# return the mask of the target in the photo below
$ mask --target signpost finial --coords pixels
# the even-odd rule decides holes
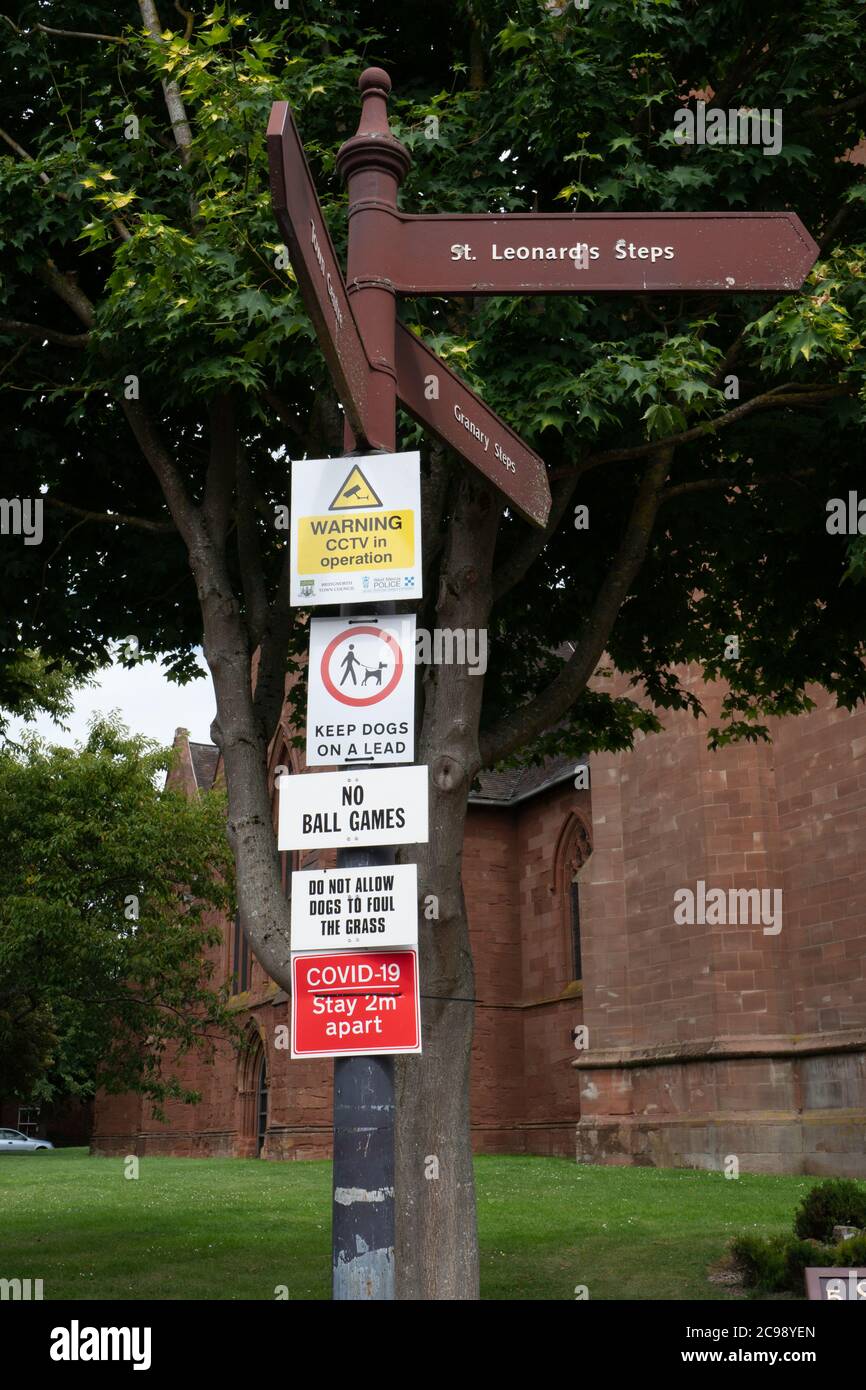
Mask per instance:
[[[337,155],[337,168],[341,177],[347,180],[357,170],[377,169],[392,176],[399,187],[411,165],[411,156],[408,150],[390,131],[388,118],[387,103],[392,84],[389,75],[382,68],[370,67],[361,73],[358,84],[362,98],[362,107],[358,129],[355,135],[343,144]]]

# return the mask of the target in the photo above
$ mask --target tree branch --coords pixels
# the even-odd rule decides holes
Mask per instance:
[[[184,41],[188,42],[192,33],[194,22],[194,17],[192,13],[184,8],[179,2],[179,0],[174,0],[174,9],[185,19],[185,26]]]
[[[192,149],[193,137],[178,84],[172,79],[162,79],[161,84],[175,140],[183,166],[187,168],[192,157]],[[140,12],[145,26],[155,42],[164,47],[162,28],[154,0],[138,0]]]
[[[429,470],[422,470],[421,488],[422,521],[425,544],[423,560],[423,591],[429,596],[424,602],[424,608],[432,608],[435,600],[436,586],[432,581],[443,546],[442,523],[445,506],[451,487],[454,470],[453,455],[447,447],[433,440],[429,447]]]
[[[261,561],[261,556],[256,525],[254,497],[247,453],[243,445],[239,443],[237,462],[237,542],[239,565],[251,647],[254,652],[262,641],[268,620],[269,606]]]
[[[31,619],[31,625],[35,629],[45,591],[48,571],[49,567],[54,559],[62,550],[66,542],[75,531],[85,524],[85,520],[79,520],[63,534],[59,543],[44,562],[42,569],[40,587],[38,591]]]
[[[285,701],[286,659],[294,618],[290,600],[290,555],[287,547],[274,599],[269,611],[261,642],[253,709],[268,744],[275,733]]]
[[[53,36],[68,37],[110,42],[122,45],[128,45],[128,40],[124,37],[104,34],[79,31],[73,31],[50,28],[40,23],[37,23],[32,27],[42,33]]]
[[[664,489],[659,503],[663,504],[673,498],[681,495],[720,489],[732,489],[743,485],[734,479],[716,478],[695,480],[680,484]]]
[[[72,311],[87,328],[91,329],[95,322],[95,311],[93,303],[70,276],[59,271],[53,260],[49,259],[37,271],[39,277]]]
[[[834,103],[820,107],[813,108],[803,113],[803,119],[823,119],[831,117],[837,114],[854,110],[866,103],[866,92],[862,92],[856,96],[839,103]]]
[[[661,503],[681,495],[724,488],[750,488],[766,482],[785,481],[816,476],[817,469],[800,469],[782,473],[764,474],[751,479],[712,478],[693,480],[666,488],[661,495]]]
[[[224,393],[214,399],[209,408],[211,437],[209,462],[206,479],[202,513],[211,541],[221,550],[224,546],[233,495],[238,449],[235,406],[230,394]]]
[[[563,475],[556,480],[552,489],[552,503],[548,520],[544,528],[534,528],[494,572],[492,581],[494,604],[521,580],[541,553],[557,529],[579,480],[582,471],[579,466],[574,472]]]
[[[79,349],[85,348],[90,341],[91,334],[87,333],[79,334],[69,334],[38,325],[10,319],[0,319],[0,333],[8,333],[27,338],[41,343],[47,341],[63,346],[72,347]]]
[[[4,128],[0,127],[0,138],[21,158],[28,162],[34,162],[33,156],[10,135]],[[50,181],[48,175],[43,171],[39,171],[39,178],[47,185]]]
[[[746,330],[745,326],[729,345],[719,366],[710,383],[712,387],[719,388],[735,364],[744,343]]]
[[[796,383],[786,383],[729,410],[726,414],[677,434],[630,448],[607,451],[588,457],[583,467],[589,469],[610,462],[629,461],[649,456],[660,449],[677,447],[703,437],[710,436],[758,410],[780,407],[798,407],[822,404],[827,400],[853,394],[855,389],[844,384],[819,388],[803,387]],[[557,472],[554,477],[563,475]]]
[[[296,418],[292,415],[283,401],[274,391],[267,389],[262,393],[264,398],[274,411],[277,417],[291,432],[298,442],[306,444],[306,434]]]
[[[35,163],[34,157],[10,135],[4,129],[0,127],[0,138],[23,159],[30,163]],[[48,186],[52,194],[68,204],[68,195],[61,190],[51,187],[51,180],[44,170],[38,170],[38,176],[44,185]],[[113,215],[111,221],[122,240],[131,240],[131,234],[126,226],[118,216]]]
[[[837,237],[845,224],[855,210],[855,203],[852,201],[841,205],[829,220],[821,236],[819,243],[819,249],[821,257],[825,256],[827,252]]]
[[[121,524],[150,532],[175,533],[177,529],[172,521],[156,521],[120,513],[103,513],[90,511],[46,495],[43,499],[48,506],[62,510],[89,520],[110,524]]]
[[[210,540],[202,516],[189,494],[182,476],[171,454],[163,442],[159,429],[141,401],[123,399],[121,405],[131,429],[162,490],[174,524],[187,546],[191,560],[200,560],[210,548]]]
[[[143,403],[139,400],[130,400],[123,398],[121,405],[130,427],[161,487],[173,521],[192,555],[201,557],[207,548],[208,538],[202,517],[188,493],[182,476]],[[70,277],[61,273],[52,260],[48,260],[37,272],[43,281],[72,311],[87,328],[92,328],[95,321],[94,304]]]
[[[727,108],[735,94],[753,78],[769,54],[769,35],[766,39],[758,37],[746,42],[732,65],[730,70],[723,78],[718,90],[714,91],[712,99],[714,104],[722,108]]]
[[[640,483],[635,501],[618,551],[600,587],[580,640],[569,660],[547,688],[532,701],[505,717],[480,739],[482,767],[491,767],[516,750],[532,742],[562,719],[584,690],[604,651],[620,609],[644,560],[673,455],[673,448],[657,448]]]

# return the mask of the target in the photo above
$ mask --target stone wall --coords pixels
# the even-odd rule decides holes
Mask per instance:
[[[632,753],[591,758],[591,791],[576,791],[569,776],[520,801],[470,805],[464,851],[464,881],[476,969],[476,1028],[472,1065],[472,1127],[478,1151],[574,1155],[581,1161],[720,1168],[733,1155],[745,1171],[866,1174],[866,711],[834,711],[823,696],[813,714],[775,723],[773,743],[707,750],[707,721],[664,713],[665,733],[640,739]],[[182,1081],[203,1093],[200,1106],[169,1105],[164,1123],[157,1123],[135,1097],[101,1097],[96,1109],[94,1151],[247,1154],[257,1151],[250,1071],[226,1047],[210,1067],[194,1056],[181,1062]],[[235,1000],[240,1016],[269,1049],[269,1124],[265,1157],[320,1157],[330,1152],[331,1063],[293,1061],[272,1046],[276,1027],[288,1023],[289,1004],[255,964],[248,992]],[[674,895],[701,882],[709,889],[782,891],[781,931],[767,931],[763,922],[676,922]],[[574,979],[571,886],[578,876],[583,979]],[[218,969],[230,969],[231,927],[227,925]],[[576,1053],[571,1032],[585,1023],[589,1046]],[[721,695],[702,691],[712,720]]]
[[[574,808],[583,806],[582,827],[589,822],[588,792],[577,793],[568,785],[516,808],[471,807],[464,851],[464,881],[476,969],[476,1025],[472,1062],[471,1112],[474,1147],[480,1152],[573,1154],[579,1084],[572,1068],[571,1028],[581,1021],[581,1000],[570,977],[570,924],[562,898],[563,872],[572,837],[561,842],[563,826],[574,829]],[[149,1105],[131,1097],[100,1096],[92,1147],[95,1153],[154,1153],[184,1155],[251,1156],[256,1152],[255,1118],[250,1067],[224,1047],[212,1065],[193,1055],[178,1061],[181,1083],[201,1093],[200,1104],[168,1103],[163,1123],[152,1118]],[[269,1122],[264,1158],[328,1157],[331,1143],[331,1064],[327,1061],[291,1061],[287,1050],[273,1047],[277,1027],[289,1023],[289,1003],[255,963],[249,991],[235,1000],[245,1027],[256,1029],[268,1050]],[[228,973],[231,961],[231,925],[226,923],[220,970]],[[421,922],[421,930],[436,931],[435,922]],[[468,1008],[466,1001],[454,1000],[453,1008]]]
[[[749,1171],[835,1173],[866,1177],[866,803],[866,713],[831,710],[826,699],[813,714],[773,725],[773,742],[707,751],[706,725],[684,714],[665,717],[666,732],[643,740],[630,755],[607,755],[591,760],[595,852],[587,867],[585,1005],[590,1047],[574,1062],[581,1082],[581,1119],[577,1127],[577,1156],[581,1161],[720,1167],[731,1154]],[[709,887],[781,890],[781,931],[750,923],[676,924],[673,894],[700,881]]]

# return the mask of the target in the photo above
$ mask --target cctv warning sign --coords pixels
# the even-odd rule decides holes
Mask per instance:
[[[420,455],[416,452],[351,459],[294,461],[292,468],[292,603],[303,608],[322,603],[377,601],[390,597],[421,597]]]
[[[382,502],[358,466],[354,465],[330,505],[330,511],[367,507],[382,507]]]
[[[416,950],[411,949],[374,952],[296,954],[292,956],[293,997],[292,1001],[291,1058],[404,1053],[421,1052],[420,1001]]]

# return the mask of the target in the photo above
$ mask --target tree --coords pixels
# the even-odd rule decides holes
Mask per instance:
[[[6,734],[10,717],[19,717],[32,722],[40,713],[47,714],[62,727],[62,720],[73,712],[73,692],[83,681],[76,679],[68,663],[61,660],[47,662],[39,652],[24,649],[7,657],[0,671],[0,739]]]
[[[689,661],[730,686],[716,740],[763,736],[766,716],[808,709],[807,682],[818,682],[849,706],[864,696],[863,608],[846,572],[848,541],[826,531],[826,501],[855,487],[863,438],[864,183],[849,155],[863,134],[865,36],[845,0],[807,0],[800,7],[672,0],[594,1],[587,11],[524,0],[438,0],[420,7],[384,0],[338,7],[306,0],[286,11],[157,15],[153,0],[80,6],[73,35],[56,3],[26,6],[10,29],[3,75],[2,235],[10,255],[6,318],[0,325],[17,439],[3,468],[8,496],[39,478],[48,503],[50,563],[20,546],[3,589],[21,639],[86,668],[112,638],[135,632],[145,653],[166,653],[182,678],[200,639],[214,679],[240,909],[259,961],[287,988],[290,936],[272,829],[265,755],[307,636],[288,605],[287,563],[273,508],[286,501],[291,456],[340,452],[340,417],[274,229],[262,142],[272,100],[291,100],[339,250],[344,246],[343,196],[334,179],[335,148],[357,125],[357,75],[376,62],[394,78],[393,128],[414,154],[403,206],[434,211],[795,209],[822,245],[822,259],[800,295],[649,295],[413,302],[402,313],[545,456],[555,502],[548,530],[532,533],[477,477],[403,420],[402,445],[422,444],[426,627],[489,628],[492,660],[485,681],[451,665],[425,671],[418,757],[430,766],[430,844],[418,851],[420,895],[439,898],[439,921],[421,921],[424,1056],[398,1064],[398,1274],[400,1297],[475,1297],[478,1281],[467,1094],[474,977],[459,873],[467,797],[477,770],[503,760],[622,747],[659,721],[633,698],[613,699],[590,684],[603,652],[662,708],[699,707],[677,672]],[[697,97],[782,111],[785,143],[775,157],[754,146],[678,146],[673,116]],[[423,1156],[438,1154],[440,1181],[424,1181]],[[589,529],[575,529],[575,506],[588,508]]]
[[[224,990],[215,987],[213,963],[202,956],[222,938],[206,914],[225,911],[232,903],[233,870],[224,831],[225,799],[218,791],[189,798],[177,789],[157,790],[154,778],[168,767],[170,753],[112,723],[95,721],[85,745],[77,750],[48,746],[31,734],[22,746],[0,749],[0,835],[4,848],[0,871],[0,1094],[49,1099],[55,1094],[89,1095],[97,1084],[114,1091],[138,1090],[159,1106],[168,1095],[193,1099],[163,1062],[170,1043],[176,1056],[233,1030]]]

